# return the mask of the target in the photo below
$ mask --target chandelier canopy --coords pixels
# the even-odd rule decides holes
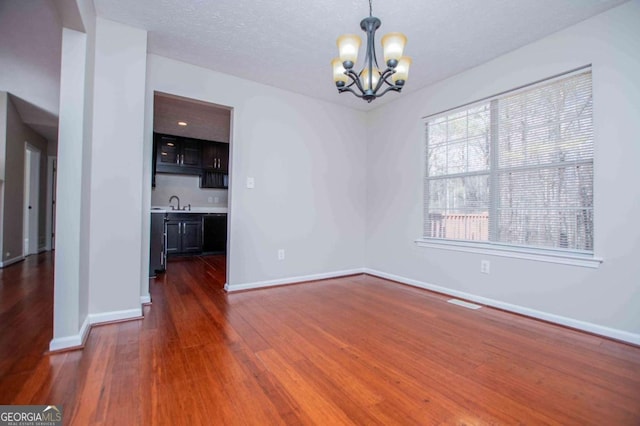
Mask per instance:
[[[380,19],[372,16],[372,9],[371,0],[369,0],[370,16],[363,19],[360,24],[361,29],[366,33],[367,39],[365,62],[361,71],[356,73],[353,69],[357,59],[361,41],[359,35],[347,34],[341,36],[336,40],[339,52],[339,57],[332,60],[333,78],[339,93],[350,92],[356,96],[369,102],[391,91],[400,92],[408,77],[408,72],[412,61],[410,57],[403,56],[404,49],[407,39],[405,35],[397,32],[389,33],[382,37],[381,41],[386,69],[380,71],[377,60],[375,48],[375,32],[381,25]]]

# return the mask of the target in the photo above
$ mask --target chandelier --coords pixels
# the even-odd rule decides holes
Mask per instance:
[[[386,69],[380,71],[376,56],[374,40],[376,31],[381,25],[380,19],[372,16],[372,9],[371,0],[369,0],[370,16],[363,19],[360,24],[361,29],[366,32],[367,40],[365,62],[361,71],[357,73],[353,70],[361,43],[359,35],[347,34],[341,36],[336,40],[339,52],[339,57],[332,60],[333,78],[339,93],[350,92],[356,96],[370,102],[390,91],[400,92],[408,77],[408,72],[412,61],[410,57],[402,56],[407,39],[405,35],[397,32],[389,33],[382,37],[381,41]]]

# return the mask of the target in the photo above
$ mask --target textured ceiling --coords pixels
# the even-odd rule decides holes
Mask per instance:
[[[225,73],[364,110],[368,110],[403,95],[391,93],[369,105],[350,94],[338,94],[331,78],[330,62],[337,52],[334,40],[343,33],[362,33],[358,22],[368,14],[368,2],[364,0],[322,0],[313,2],[296,0],[221,0],[213,1],[189,0],[95,0],[96,9],[99,16],[148,30],[148,47],[151,52]],[[405,93],[413,91],[477,65],[620,4],[626,0],[373,0],[373,15],[381,18],[382,24],[376,38],[377,47],[382,34],[394,31],[404,32],[409,40],[405,53],[414,59]]]

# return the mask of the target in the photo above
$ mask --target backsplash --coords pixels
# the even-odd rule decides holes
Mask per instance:
[[[199,187],[200,176],[185,175],[165,174],[158,173],[155,178],[156,186],[152,191],[151,196],[151,206],[169,206],[169,198],[173,195],[177,195],[180,199],[181,207],[189,204],[193,207],[217,207],[222,206],[227,207],[228,203],[228,189],[204,189]],[[210,197],[213,202],[208,202]]]

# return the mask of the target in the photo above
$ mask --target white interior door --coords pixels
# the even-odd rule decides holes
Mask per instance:
[[[25,153],[25,174],[24,178],[25,182],[24,189],[24,219],[23,224],[24,246],[23,253],[25,256],[38,253],[39,237],[39,214],[39,203],[40,151],[26,144]]]
[[[50,205],[51,213],[51,223],[50,242],[50,246],[51,250],[55,250],[55,240],[56,230],[55,226],[56,220],[56,196],[57,174],[57,158],[52,158],[52,184],[51,191],[52,197]]]

